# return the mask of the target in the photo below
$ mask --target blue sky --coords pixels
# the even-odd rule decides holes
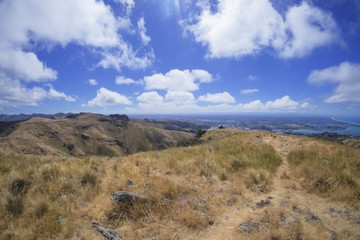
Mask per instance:
[[[0,113],[10,114],[29,113],[82,112],[141,114],[236,113],[294,113],[336,115],[360,115],[360,2],[356,0],[299,1],[281,0],[91,0],[2,0],[0,4]]]

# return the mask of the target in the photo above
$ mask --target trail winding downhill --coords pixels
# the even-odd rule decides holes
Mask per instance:
[[[330,201],[305,191],[296,180],[292,178],[287,156],[292,149],[313,144],[312,139],[283,135],[269,135],[262,137],[262,142],[273,146],[282,158],[282,162],[273,176],[272,181],[272,188],[270,191],[261,193],[247,192],[238,197],[237,203],[229,207],[215,219],[215,224],[193,239],[287,239],[351,239],[360,240],[360,222],[359,213],[355,212],[343,204]],[[246,222],[250,221],[258,225],[248,232],[239,229],[239,224]]]

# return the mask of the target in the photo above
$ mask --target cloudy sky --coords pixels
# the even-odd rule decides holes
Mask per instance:
[[[360,1],[353,0],[193,0],[1,0],[0,5],[0,113],[14,114],[21,113],[92,112],[107,114],[114,113],[140,114],[231,113],[294,113],[336,115],[360,115]]]

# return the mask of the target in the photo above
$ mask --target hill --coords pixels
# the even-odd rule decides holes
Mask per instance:
[[[7,153],[11,152],[42,155],[62,155],[85,156],[90,155],[113,156],[119,156],[142,151],[165,149],[194,136],[194,132],[202,126],[178,121],[159,121],[130,119],[125,115],[112,115],[106,116],[87,113],[69,114],[54,119],[44,118],[32,118],[24,121],[10,122],[0,122],[0,151]]]
[[[360,161],[360,150],[355,148],[332,142],[303,137],[275,134],[266,132],[223,129],[207,131],[196,146],[172,148],[162,151],[143,152],[126,156],[114,157],[91,156],[79,158],[68,156],[38,156],[10,154],[0,154],[0,239],[104,239],[103,235],[111,239],[137,240],[200,239],[330,239],[359,239],[360,235]]]

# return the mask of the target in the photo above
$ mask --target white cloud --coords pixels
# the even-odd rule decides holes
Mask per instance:
[[[53,88],[54,87],[50,84],[47,85],[50,87],[50,88],[48,92],[47,97],[50,99],[59,99],[63,98],[65,101],[72,102],[76,101],[76,99],[71,96],[66,95],[64,92],[59,92]]]
[[[167,101],[184,104],[185,103],[190,103],[195,102],[195,98],[193,94],[191,92],[181,91],[169,91],[165,96],[166,101]]]
[[[117,16],[111,7],[102,1],[92,0],[49,0],[45,1],[39,0],[2,0],[0,4],[0,77],[1,85],[8,81],[14,81],[13,86],[27,94],[32,91],[41,92],[46,91],[40,87],[27,88],[23,83],[28,82],[48,82],[57,78],[57,71],[48,66],[35,54],[39,46],[51,49],[59,45],[65,48],[70,43],[82,46],[98,56],[100,62],[96,65],[105,68],[113,67],[119,71],[124,67],[139,69],[150,66],[155,56],[152,49],[141,46],[141,51],[133,48],[131,44],[125,41],[122,31],[132,33],[131,28],[134,28],[131,23],[130,15],[135,3],[133,0],[116,0],[121,4],[125,5],[127,13],[123,16]],[[12,104],[3,94],[0,98],[0,102],[8,102],[8,106],[17,105],[32,105],[37,104],[41,97],[37,98],[33,101],[19,101],[15,98]],[[54,92],[48,96],[56,96]]]
[[[140,33],[141,38],[144,45],[147,45],[151,40],[151,38],[147,35],[146,34],[145,22],[144,17],[141,17],[138,22],[137,24],[139,33]]]
[[[224,92],[222,93],[218,93],[212,94],[208,93],[205,95],[199,97],[199,101],[209,102],[216,103],[234,103],[235,101],[235,100],[228,92]]]
[[[297,102],[293,100],[288,96],[287,95],[283,97],[284,98],[273,100],[275,101],[269,101],[265,104],[265,108],[268,109],[295,109],[299,108],[300,104]]]
[[[260,91],[257,89],[243,89],[245,90],[241,90],[241,94],[247,95],[246,94],[258,93]]]
[[[238,58],[247,55],[252,55],[268,47],[272,47],[282,58],[302,57],[310,53],[314,48],[327,45],[334,42],[340,41],[337,27],[330,14],[319,9],[304,2],[297,6],[290,7],[286,15],[285,20],[272,6],[270,0],[219,0],[214,11],[214,7],[211,7],[209,1],[204,1],[199,5],[202,10],[183,23],[185,29],[194,35],[195,40],[208,48],[207,57],[213,58],[232,57]]]
[[[97,83],[96,79],[89,79],[88,82],[90,85],[94,86],[98,85],[98,81]]]
[[[4,49],[0,48],[0,71],[2,71],[11,77],[16,78],[22,79],[27,82],[34,81],[40,82],[41,81],[47,81],[50,79],[56,79],[58,73],[50,68],[47,68],[45,64],[40,61],[34,53],[30,52],[24,52],[20,50],[10,49]]]
[[[305,111],[313,107],[307,102],[299,102],[292,100],[289,96],[285,96],[281,98],[270,101],[264,103],[259,100],[257,100],[247,103],[232,104],[226,103],[222,103],[214,105],[213,104],[204,106],[196,104],[196,102],[168,102],[162,101],[162,97],[155,92],[154,96],[160,97],[158,102],[151,100],[147,101],[143,101],[137,105],[137,108],[127,108],[128,111],[134,113],[202,113],[207,113],[211,112],[226,113],[253,112],[284,112]]]
[[[63,99],[66,101],[72,102],[76,100],[76,99],[72,97],[65,94],[66,93],[56,91],[52,86],[53,85],[47,84],[47,86],[51,88],[48,91],[41,87],[36,87],[29,88],[22,84],[20,80],[10,78],[3,73],[0,72],[0,109],[7,107],[35,106],[39,105],[40,102],[47,98],[50,99]]]
[[[115,80],[115,83],[119,85],[123,85],[121,84],[127,85],[132,84],[136,84],[136,81],[130,78],[128,78],[121,76],[117,76]]]
[[[116,92],[108,90],[108,89],[101,87],[97,92],[97,94],[95,98],[89,101],[88,100],[87,106],[101,106],[103,107],[111,105],[121,105],[119,104],[127,105],[131,105],[132,103],[127,97],[120,94]]]
[[[143,69],[151,65],[154,59],[155,59],[155,55],[152,48],[142,56],[138,56],[137,52],[134,52],[131,47],[124,43],[121,48],[113,50],[106,50],[101,52],[103,59],[99,62],[97,66],[100,66],[106,69],[110,68],[114,68],[118,71],[120,71],[122,67],[126,66],[132,69]]]
[[[348,62],[344,62],[339,65],[320,70],[313,70],[307,79],[309,83],[321,85],[322,84],[329,83],[338,84],[333,94],[324,101],[329,103],[344,102],[360,102],[360,64],[352,63]]]
[[[286,58],[297,57],[301,57],[310,53],[314,48],[326,45],[330,43],[338,41],[339,36],[336,24],[329,13],[327,13],[304,2],[301,5],[290,8],[286,16],[286,28],[291,31],[292,37],[287,39],[289,42],[280,47],[280,56]]]
[[[144,77],[145,87],[146,90],[158,89],[162,90],[175,91],[194,91],[199,89],[199,83],[209,82],[213,81],[212,75],[206,71],[197,69],[191,71],[189,70],[183,70],[173,69],[165,74],[159,73],[149,76]]]
[[[37,106],[40,101],[44,100],[47,96],[47,91],[42,88],[38,87],[28,88],[25,86],[18,80],[8,78],[7,76],[0,72],[0,109],[7,107],[17,107],[25,105]]]
[[[249,75],[248,78],[248,80],[252,81],[256,79],[256,76],[252,75]]]
[[[130,14],[135,5],[135,4],[134,0],[115,0],[113,1],[118,2],[127,6],[127,14]]]
[[[137,97],[137,100],[141,102],[152,103],[157,103],[162,102],[164,98],[155,91],[151,91],[149,92],[145,92],[141,94],[141,95]]]

